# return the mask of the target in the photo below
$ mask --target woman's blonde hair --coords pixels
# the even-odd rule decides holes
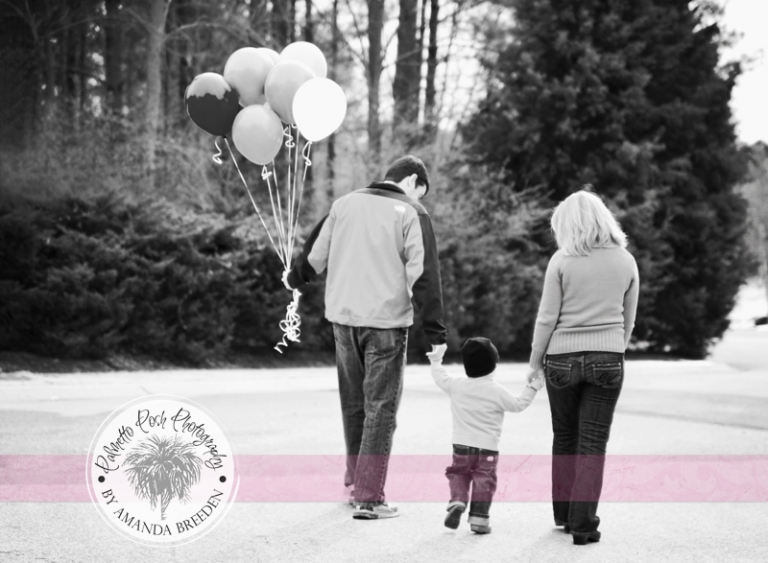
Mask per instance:
[[[565,254],[575,256],[587,256],[594,248],[607,247],[620,247],[625,248],[627,244],[627,238],[613,214],[596,194],[588,191],[592,186],[588,185],[581,190],[570,195],[557,206],[551,218],[551,226],[559,249],[563,250]]]

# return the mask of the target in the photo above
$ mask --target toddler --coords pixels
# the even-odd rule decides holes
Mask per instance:
[[[446,345],[435,346],[427,355],[430,360],[432,376],[438,386],[450,396],[453,421],[453,464],[445,470],[450,488],[451,499],[447,509],[446,526],[452,529],[458,528],[461,518],[469,503],[469,523],[472,531],[479,534],[490,533],[489,509],[497,484],[496,470],[498,461],[498,448],[505,412],[520,412],[528,407],[543,384],[540,370],[525,387],[519,397],[515,397],[504,387],[494,380],[494,372],[499,359],[498,350],[488,338],[476,337],[466,341],[461,350],[466,377],[449,376],[441,362],[446,350]],[[470,485],[472,489],[470,504]]]

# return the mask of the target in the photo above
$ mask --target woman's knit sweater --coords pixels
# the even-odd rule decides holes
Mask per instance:
[[[542,367],[545,355],[587,351],[599,351],[624,353],[634,327],[638,297],[639,277],[636,262],[629,252],[619,247],[595,248],[588,256],[569,256],[559,250],[552,256],[546,272],[543,291],[536,322],[529,366],[535,369]]]

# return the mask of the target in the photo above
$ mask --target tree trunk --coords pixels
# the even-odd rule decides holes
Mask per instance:
[[[433,140],[437,128],[435,107],[436,93],[435,80],[437,64],[437,36],[439,5],[439,0],[431,0],[430,5],[429,36],[429,43],[427,61],[427,69],[425,99],[424,126],[425,134],[428,140]]]
[[[106,100],[108,111],[118,115],[122,113],[123,99],[122,95],[124,82],[121,69],[123,44],[122,37],[122,27],[119,22],[120,12],[120,0],[106,0],[105,4],[106,10],[105,25],[105,53],[104,60],[106,95]]]
[[[69,113],[71,107],[71,99],[73,95],[73,86],[70,73],[74,62],[72,57],[73,53],[73,30],[71,26],[71,15],[70,2],[66,1],[61,3],[61,13],[59,21],[61,25],[61,30],[56,36],[58,51],[58,63],[57,82],[58,88],[63,105]]]
[[[55,72],[55,52],[51,41],[45,41],[44,46],[45,58],[44,56],[46,89],[45,92],[45,114],[50,117],[53,114],[55,102],[56,79]]]
[[[87,82],[88,75],[86,74],[88,50],[87,37],[90,24],[82,24],[78,33],[78,65],[81,70],[78,76],[78,80],[79,88],[78,87],[79,96],[78,103],[80,115],[84,113],[86,108],[88,99]]]
[[[427,0],[421,0],[421,7],[419,20],[419,24],[418,45],[419,53],[423,53],[424,41],[426,30],[426,10]]]
[[[380,79],[382,68],[382,34],[384,10],[384,0],[367,0],[369,16],[368,29],[369,48],[368,73],[368,115],[367,126],[369,142],[369,150],[375,160],[379,161],[381,154],[381,130],[379,116],[379,101]]]
[[[422,57],[418,47],[417,34],[417,16],[418,0],[400,0],[400,9],[398,33],[398,45],[395,77],[393,86],[394,108],[393,126],[395,135],[404,136],[406,147],[410,147],[415,139],[412,126],[418,122],[419,106],[420,72]]]
[[[2,68],[2,80],[0,80],[0,147],[9,150],[19,150],[32,145],[32,136],[38,113],[38,105],[44,77],[40,70],[40,64],[43,60],[38,50],[36,29],[33,22],[26,21],[23,16],[9,6],[0,2],[0,18],[5,22],[4,31],[0,35],[0,68]]]
[[[331,80],[337,81],[338,53],[339,38],[338,23],[338,0],[333,0],[332,11],[332,19],[331,23],[332,29],[331,52],[331,58],[328,75]],[[327,193],[329,201],[335,200],[335,188],[334,184],[335,180],[336,136],[334,132],[329,138],[327,147],[328,177],[328,184]]]
[[[308,209],[310,208],[313,197],[313,167],[309,165],[306,169],[306,174],[304,178],[303,189],[303,196],[304,200],[303,205]],[[305,16],[304,37],[304,41],[313,42],[313,27],[312,0],[305,0]],[[304,168],[304,164],[300,164],[300,170]],[[299,145],[297,145],[297,150],[299,150]]]
[[[305,19],[304,36],[304,40],[308,42],[314,42],[314,26],[312,8],[312,4],[313,0],[305,0]]]
[[[150,189],[154,187],[155,171],[156,164],[155,158],[158,128],[160,117],[163,43],[167,8],[166,0],[150,0],[147,22],[148,30],[146,69],[147,80],[146,85],[145,127],[146,143],[146,167]]]
[[[164,135],[176,127],[183,126],[184,108],[183,94],[185,90],[183,75],[183,70],[181,50],[175,44],[167,44],[164,50],[164,60],[165,70],[162,75],[162,101],[163,109],[162,113],[165,117],[163,125]],[[182,8],[183,0],[176,0],[169,6],[165,26],[165,35],[169,36],[182,25],[180,18],[180,12]],[[177,96],[181,90],[182,96]]]
[[[255,43],[256,46],[261,46],[272,47],[267,41],[272,28],[272,23],[267,0],[251,0],[249,9],[250,17],[250,28],[258,39]]]
[[[193,62],[194,60],[193,48],[185,41],[176,47],[180,54],[176,61],[178,76],[178,81],[175,87],[179,110],[179,122],[182,127],[188,122],[184,101],[187,86],[192,82],[196,74]],[[180,27],[191,24],[198,20],[198,6],[191,0],[175,0],[176,27]],[[263,35],[266,35],[267,28],[264,28]]]
[[[290,0],[273,0],[271,13],[272,35],[274,39],[275,45],[278,51],[285,47],[291,41],[291,35],[290,28],[293,26],[288,24],[292,21],[290,16],[291,12],[291,7]]]

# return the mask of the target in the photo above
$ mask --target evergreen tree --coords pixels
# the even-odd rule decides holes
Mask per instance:
[[[747,262],[743,238],[746,211],[744,201],[733,189],[743,173],[728,103],[740,66],[719,66],[718,47],[722,40],[711,3],[678,0],[510,0],[515,12],[514,39],[490,66],[488,94],[463,132],[478,160],[504,171],[509,191],[537,190],[552,205],[586,183],[592,183],[616,212],[628,234],[641,271],[641,298],[635,337],[654,351],[669,351],[690,357],[704,357],[709,343],[722,335],[728,325],[727,317],[746,272]]]

